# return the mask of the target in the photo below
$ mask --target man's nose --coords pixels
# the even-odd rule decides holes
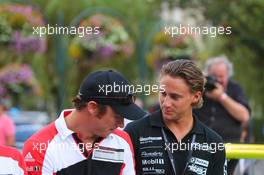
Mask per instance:
[[[171,102],[169,96],[166,96],[163,100],[163,101],[162,105],[166,107],[170,106],[171,104]]]

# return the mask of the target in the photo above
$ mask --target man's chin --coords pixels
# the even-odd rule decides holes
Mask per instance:
[[[167,120],[171,120],[174,119],[174,114],[170,113],[161,113],[163,114],[163,118]]]

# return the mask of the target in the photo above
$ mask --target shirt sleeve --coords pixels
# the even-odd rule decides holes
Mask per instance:
[[[134,175],[136,174],[135,170],[135,166],[134,151],[131,140],[128,134],[127,135],[127,139],[126,139],[128,143],[129,146],[128,151],[125,155],[125,166],[123,171],[123,175]]]
[[[214,158],[214,166],[212,168],[212,173],[213,171],[215,175],[227,175],[227,163],[226,156],[225,152],[224,143],[218,143],[218,147],[217,149],[218,149],[215,154],[216,154]],[[220,145],[222,146],[219,147],[219,145]]]
[[[244,106],[248,109],[249,113],[251,112],[250,106],[249,105],[247,96],[246,96],[244,91],[243,90],[238,84],[234,84],[234,88],[233,90],[234,94],[232,98],[236,101]]]
[[[136,145],[135,141],[136,137],[135,133],[134,132],[132,126],[131,128],[131,124],[128,124],[124,129],[125,132],[128,133],[129,136],[131,140],[131,144],[132,144],[134,151],[135,156],[136,154],[136,152],[135,152],[137,148]]]
[[[137,147],[138,149],[137,144],[138,146],[137,140],[139,139],[135,131],[135,129],[132,124],[133,123],[129,123],[125,128],[124,131],[128,133],[129,137],[130,136],[134,151],[135,166],[136,172],[137,175],[141,172],[140,169],[141,171],[140,161],[139,163],[140,159],[138,156],[138,151]]]
[[[131,140],[129,135],[125,132],[118,129],[117,128],[114,132],[114,134],[115,134],[122,138],[124,142],[123,141],[124,147],[123,146],[124,152],[124,156],[122,166],[120,170],[119,175],[135,175],[135,167],[134,152]]]
[[[28,174],[29,175],[53,175],[52,161],[50,161],[48,156],[46,155],[47,145],[46,143],[41,143],[37,141],[29,140],[24,144],[23,153],[23,155],[26,166],[26,167]]]
[[[28,175],[28,173],[26,171],[26,166],[23,158],[21,154],[18,152],[18,153],[19,160],[18,158],[19,163],[18,161],[19,169],[17,173],[17,175]],[[23,171],[23,172],[19,170],[22,169]]]
[[[27,175],[25,164],[25,163],[21,154],[17,149],[9,146],[2,146],[0,144],[0,174],[8,174],[23,175]]]

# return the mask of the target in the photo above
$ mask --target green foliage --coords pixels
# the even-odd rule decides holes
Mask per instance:
[[[235,79],[239,81],[244,88],[249,97],[252,109],[252,115],[258,123],[255,129],[255,133],[261,133],[261,124],[263,128],[264,118],[263,110],[264,108],[264,96],[262,95],[264,88],[264,61],[263,57],[264,49],[264,23],[263,19],[264,1],[260,0],[238,1],[233,1],[225,0],[221,1],[199,0],[186,1],[182,0],[180,4],[184,7],[194,6],[194,4],[204,10],[204,14],[209,21],[212,21],[213,25],[220,26],[231,26],[232,33],[230,36],[207,40],[208,51],[204,51],[200,56],[206,57],[224,53],[233,61],[235,70]],[[257,136],[257,141],[261,139]]]
[[[107,9],[111,9],[113,12],[106,13],[116,17],[118,16],[135,44],[136,52],[128,59],[117,58],[111,62],[97,61],[97,64],[91,67],[79,64],[78,60],[68,59],[56,58],[58,36],[47,36],[48,44],[48,52],[43,55],[37,55],[29,59],[25,59],[20,55],[10,57],[10,54],[6,52],[0,52],[0,66],[10,62],[22,62],[31,63],[43,89],[44,98],[47,106],[57,104],[53,102],[58,99],[60,81],[61,77],[59,77],[60,68],[59,61],[65,62],[64,89],[64,105],[69,107],[72,96],[76,94],[81,79],[88,73],[93,70],[108,67],[112,67],[124,73],[131,81],[140,83],[141,73],[143,65],[139,61],[139,56],[142,55],[146,57],[142,51],[147,48],[151,51],[152,43],[151,34],[155,28],[155,24],[160,20],[160,11],[162,0],[74,0],[63,0],[28,0],[24,1],[14,1],[28,5],[32,5],[44,14],[45,22],[53,26],[60,23],[65,26],[70,26],[75,18],[87,9],[95,12],[99,9]],[[263,118],[263,113],[258,111],[264,110],[264,96],[259,95],[263,93],[264,85],[264,61],[263,57],[264,49],[264,23],[263,19],[264,1],[260,0],[238,1],[234,1],[224,0],[220,1],[202,0],[192,0],[188,1],[182,0],[177,1],[173,0],[167,0],[171,7],[180,6],[184,8],[189,7],[198,8],[202,10],[205,18],[215,26],[231,26],[232,34],[227,36],[219,36],[215,38],[206,37],[202,38],[204,46],[197,56],[199,63],[203,63],[208,57],[225,53],[234,62],[235,74],[234,79],[238,80],[244,88],[250,100],[253,110],[253,116],[259,118]],[[12,29],[7,27],[4,20],[0,19],[0,28],[1,36],[0,41],[9,40],[10,34]],[[108,38],[108,42],[121,41],[128,36],[125,35],[112,35]],[[157,75],[146,65],[147,80]],[[64,38],[63,42],[66,54],[70,38]],[[150,39],[150,46],[142,45],[142,41]],[[171,50],[167,54],[176,55],[175,50]],[[120,32],[117,27],[112,33]]]
[[[143,0],[135,0],[133,1],[129,0],[119,1],[115,0],[111,1],[105,0],[89,0],[91,1],[83,0],[77,0],[73,2],[70,0],[66,0],[62,2],[59,0],[35,0],[33,1],[26,1],[25,4],[30,4],[39,9],[43,14],[47,23],[53,26],[60,23],[65,26],[69,26],[75,18],[85,10],[89,9],[92,10],[101,8],[111,9],[122,17],[122,21],[124,25],[128,25],[131,33],[129,33],[132,37],[134,43],[138,43],[138,41],[142,36],[147,35],[158,18],[159,13],[160,1]],[[59,85],[61,81],[58,74],[60,67],[56,61],[57,48],[56,43],[57,39],[56,36],[48,36],[48,51],[45,55],[43,60],[41,56],[33,61],[32,64],[37,75],[42,83],[44,93],[45,101],[55,102],[55,104],[59,104],[58,100],[58,96],[61,90],[65,93],[63,98],[64,106],[71,106],[70,100],[77,92],[81,79],[88,73],[94,70],[104,68],[114,68],[125,74],[131,81],[137,79],[139,70],[138,65],[138,59],[136,54],[134,54],[129,58],[125,59],[121,58],[117,58],[110,62],[99,61],[92,67],[86,65],[87,63],[82,64],[77,60],[67,59],[65,60],[61,59],[63,65],[63,61],[65,65],[64,86]],[[123,41],[127,36],[122,34],[121,38],[111,37],[108,38],[109,42],[116,41]],[[144,33],[139,35],[140,25],[144,24]],[[64,43],[67,49],[69,41],[66,39]],[[117,27],[113,32],[119,32]],[[60,90],[59,87],[65,87]],[[128,70],[128,65],[130,66]]]

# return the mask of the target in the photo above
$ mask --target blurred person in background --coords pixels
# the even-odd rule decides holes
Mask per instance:
[[[158,110],[160,110],[160,106],[158,102],[153,104],[148,108],[148,112],[150,113],[153,113]]]
[[[206,62],[205,71],[207,75],[207,82],[205,86],[206,91],[205,91],[203,107],[199,109],[195,109],[194,112],[202,122],[215,131],[223,137],[225,143],[231,142],[232,143],[239,143],[241,135],[242,129],[242,124],[248,122],[250,114],[250,109],[247,98],[241,87],[235,82],[230,78],[233,74],[233,66],[231,62],[224,56],[220,56],[210,59]],[[232,160],[228,162],[228,174],[232,174],[234,170],[238,160]]]
[[[7,106],[4,100],[2,99],[0,99],[0,145],[5,145],[14,146],[15,138],[15,126],[11,118],[11,117],[8,116],[6,112],[7,112]]]

